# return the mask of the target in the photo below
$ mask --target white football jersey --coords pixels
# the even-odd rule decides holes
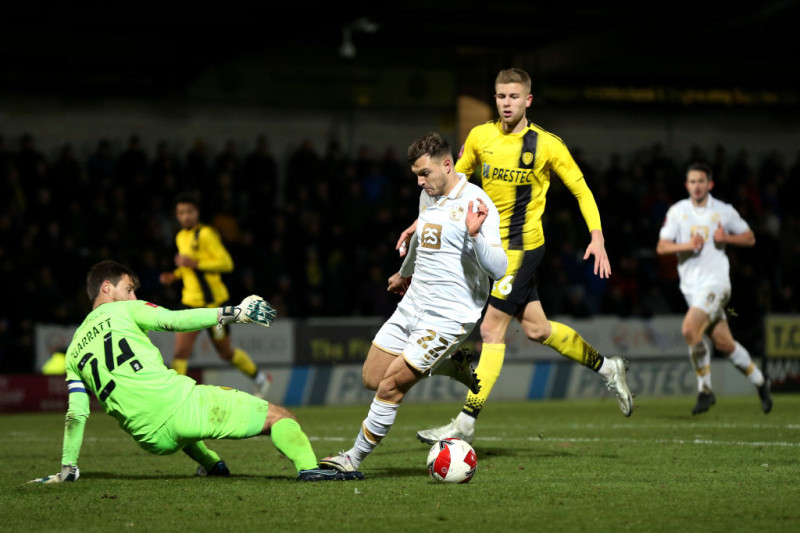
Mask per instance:
[[[683,293],[691,293],[703,287],[717,286],[730,288],[729,261],[725,252],[725,244],[715,243],[713,235],[720,223],[727,233],[740,234],[750,230],[748,225],[732,205],[713,198],[709,193],[707,204],[702,207],[695,207],[688,198],[676,203],[669,209],[663,226],[660,231],[660,238],[680,243],[690,242],[692,236],[696,234],[703,236],[705,243],[700,251],[684,252],[678,253],[678,270],[681,282],[680,288]]]
[[[466,323],[478,321],[488,298],[491,286],[490,276],[498,279],[508,266],[499,231],[499,214],[494,204],[481,188],[469,182],[463,174],[459,174],[459,182],[448,195],[435,198],[421,198],[416,232],[414,236],[416,246],[412,246],[414,257],[412,282],[401,304],[411,304],[415,307]],[[475,240],[468,235],[465,219],[470,201],[476,206],[478,197],[488,206],[489,212]],[[428,197],[427,193],[423,191],[421,196]]]

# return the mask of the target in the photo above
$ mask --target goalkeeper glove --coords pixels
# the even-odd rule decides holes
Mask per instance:
[[[218,328],[233,322],[240,323],[254,323],[269,327],[276,317],[277,313],[266,300],[256,295],[251,295],[246,298],[237,306],[227,306],[219,308],[218,313]]]
[[[31,480],[27,483],[34,483],[47,484],[65,482],[72,482],[77,480],[80,475],[77,465],[62,465],[61,472],[53,475]]]

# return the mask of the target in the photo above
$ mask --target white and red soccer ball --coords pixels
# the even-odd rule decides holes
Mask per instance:
[[[455,438],[446,438],[433,445],[428,455],[427,468],[430,475],[435,481],[446,483],[466,483],[471,480],[475,473],[477,466],[477,458],[474,450],[466,441]]]

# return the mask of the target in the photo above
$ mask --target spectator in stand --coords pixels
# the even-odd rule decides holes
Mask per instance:
[[[31,199],[35,194],[36,190],[45,183],[47,168],[47,164],[45,156],[36,148],[34,139],[32,135],[26,133],[20,137],[20,147],[15,157],[14,163],[19,174],[20,181],[22,185],[26,198]]]
[[[222,151],[215,159],[214,168],[214,174],[227,174],[235,178],[238,174],[240,170],[240,160],[236,146],[236,142],[231,139],[226,142]]]
[[[148,166],[148,159],[142,147],[141,139],[138,135],[134,134],[129,137],[128,142],[127,149],[120,154],[116,166],[116,172],[119,179],[127,181],[146,174]]]
[[[208,148],[204,140],[197,138],[188,152],[186,156],[186,168],[185,180],[182,189],[187,192],[195,192],[200,190],[208,181],[211,175],[208,160]]]
[[[265,135],[261,135],[257,138],[255,149],[246,157],[243,168],[242,190],[247,191],[248,203],[248,214],[252,217],[258,216],[258,207],[267,202],[269,206],[274,206],[276,202],[278,179],[277,164],[270,150],[270,143]]]
[[[114,175],[115,169],[115,161],[110,142],[104,138],[98,141],[98,142],[95,150],[86,163],[86,169],[91,190],[104,189],[109,187]]]
[[[313,190],[313,185],[321,176],[322,161],[317,153],[311,140],[305,138],[296,150],[291,155],[288,164],[288,168],[287,183],[291,184],[286,191],[286,198],[290,201],[294,201]]]

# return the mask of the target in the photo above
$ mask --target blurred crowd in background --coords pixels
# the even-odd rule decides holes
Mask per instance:
[[[194,191],[201,201],[201,221],[216,226],[235,262],[235,272],[224,276],[234,302],[253,292],[264,296],[279,310],[279,317],[390,316],[398,298],[386,292],[386,280],[401,264],[394,246],[400,232],[416,218],[419,189],[402,152],[364,145],[355,157],[348,157],[336,141],[320,147],[304,141],[283,161],[271,154],[268,139],[232,140],[214,153],[199,139],[184,153],[175,153],[168,142],[132,137],[120,148],[101,138],[92,154],[79,154],[66,139],[57,156],[48,157],[37,148],[35,136],[25,135],[17,139],[0,138],[0,290],[4,300],[0,316],[0,371],[33,371],[33,332],[35,323],[79,324],[90,308],[84,289],[86,268],[107,257],[129,264],[142,279],[138,297],[172,308],[180,306],[180,285],[161,286],[158,274],[174,269],[175,239],[174,201],[179,192]],[[621,153],[585,155],[579,147],[570,147],[598,203],[613,274],[608,281],[593,276],[593,263],[582,258],[590,237],[575,200],[559,180],[552,182],[544,218],[547,251],[538,275],[541,300],[548,315],[645,317],[685,312],[685,304],[679,291],[675,257],[656,257],[654,249],[668,206],[687,196],[683,183],[687,163],[699,161],[711,164],[716,182],[712,195],[734,205],[756,233],[757,245],[749,249],[729,248],[733,293],[729,307],[734,332],[743,342],[758,343],[764,313],[799,312],[796,274],[800,269],[800,214],[793,204],[800,195],[800,158],[786,162],[779,152],[758,154],[735,147],[694,148],[687,154],[671,154],[657,144]]]

